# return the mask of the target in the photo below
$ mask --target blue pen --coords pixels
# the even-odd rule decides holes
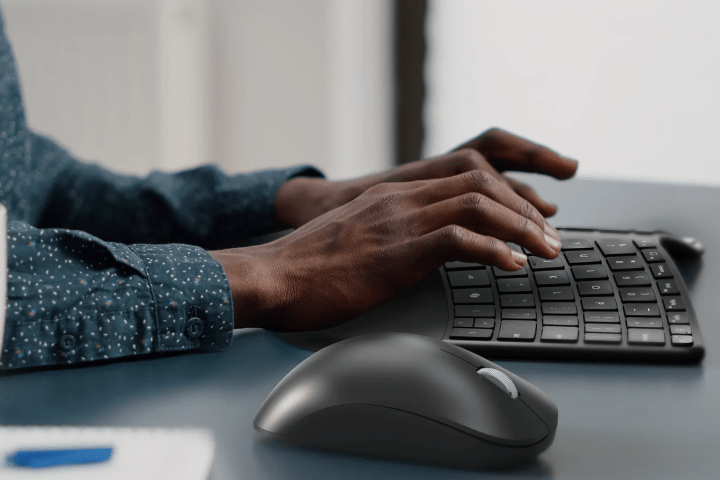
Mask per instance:
[[[50,450],[36,450],[18,451],[8,456],[7,459],[8,464],[12,466],[30,468],[40,468],[64,465],[91,464],[106,461],[111,457],[112,452],[112,448],[88,448],[84,449]]]

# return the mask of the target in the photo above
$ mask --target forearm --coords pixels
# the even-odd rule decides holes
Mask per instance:
[[[49,139],[37,136],[35,141],[40,147],[34,151],[63,164],[63,169],[55,174],[51,191],[46,195],[45,207],[35,225],[45,228],[64,228],[82,230],[108,240],[126,243],[185,243],[213,249],[236,246],[241,239],[272,232],[278,227],[275,220],[275,202],[280,187],[290,179],[300,176],[323,176],[319,171],[309,166],[302,166],[234,175],[227,175],[215,166],[204,166],[175,173],[153,172],[146,177],[121,175],[98,166],[77,161],[71,155]]]

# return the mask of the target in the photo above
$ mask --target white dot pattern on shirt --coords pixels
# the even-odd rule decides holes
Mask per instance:
[[[16,221],[8,223],[9,237],[9,261],[6,340],[2,358],[4,368],[71,363],[161,351],[185,350],[191,348],[217,349],[229,345],[232,329],[232,302],[225,274],[215,260],[201,248],[184,245],[126,245],[103,242],[84,232],[57,229],[41,230]],[[186,322],[193,315],[205,321],[205,332],[194,340],[185,335]],[[71,335],[76,345],[67,351],[58,344],[58,339]]]
[[[299,175],[322,176],[314,167],[304,166],[228,176],[212,165],[176,173],[154,172],[145,178],[115,174],[97,166],[80,162],[53,141],[27,129],[17,71],[0,12],[0,201],[8,207],[10,257],[9,268],[9,298],[4,345],[0,345],[0,369],[42,365],[70,363],[189,348],[216,349],[229,344],[233,314],[229,286],[221,267],[202,248],[176,244],[180,242],[211,248],[235,246],[244,237],[266,233],[274,228],[274,204],[278,189],[286,180]],[[189,314],[197,315],[205,321],[203,335],[194,341],[182,333]],[[66,350],[59,347],[64,335],[72,335],[75,346]],[[145,245],[141,243],[174,243],[170,245]]]

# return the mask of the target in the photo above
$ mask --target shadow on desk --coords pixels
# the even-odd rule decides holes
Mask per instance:
[[[552,471],[550,465],[542,461],[542,456],[524,465],[499,469],[486,469],[474,471],[453,469],[385,460],[339,453],[318,451],[284,444],[270,439],[257,439],[253,447],[255,458],[261,468],[276,478],[299,478],[303,479],[320,478],[354,478],[350,472],[363,472],[355,478],[424,478],[429,475],[448,478],[448,474],[453,478],[475,478],[488,475],[500,475],[511,478],[516,477],[531,479],[538,478],[552,478]]]

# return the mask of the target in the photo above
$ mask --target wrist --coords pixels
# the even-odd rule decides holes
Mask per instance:
[[[249,247],[207,252],[222,266],[230,285],[233,302],[234,328],[261,328],[265,326],[265,319],[273,317],[273,312],[279,304],[277,299],[281,297],[280,290],[273,280],[273,276],[269,274],[271,269],[255,251],[258,247]]]
[[[323,206],[322,203],[328,193],[330,182],[322,178],[304,177],[296,177],[284,183],[278,192],[275,208],[275,217],[276,223],[280,229],[296,228],[318,216]]]

